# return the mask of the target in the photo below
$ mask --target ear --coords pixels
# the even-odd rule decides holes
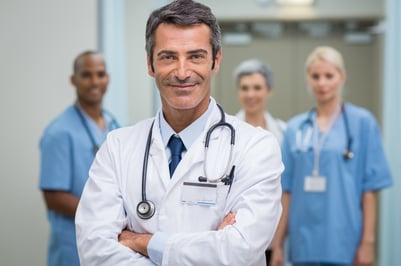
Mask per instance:
[[[107,81],[107,86],[110,82],[110,76],[108,72],[106,73]]]
[[[150,56],[147,56],[147,60],[148,74],[152,77],[154,77],[154,69],[153,62],[151,60]]]
[[[222,49],[220,48],[217,53],[215,57],[214,64],[214,68],[212,70],[214,74],[217,74],[219,71],[220,65],[222,58]]]
[[[74,74],[70,76],[70,82],[75,88],[76,86],[76,82]]]
[[[346,81],[347,77],[347,76],[345,72],[342,72],[343,85],[342,83],[343,87]]]
[[[267,99],[270,99],[273,95],[273,88],[268,88],[267,91]]]

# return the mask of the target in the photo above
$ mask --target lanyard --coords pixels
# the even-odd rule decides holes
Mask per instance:
[[[314,161],[314,166],[312,174],[316,177],[319,176],[319,166],[320,154],[321,150],[334,123],[338,118],[341,112],[341,105],[339,104],[336,109],[334,113],[332,115],[327,129],[323,134],[319,142],[318,138],[319,132],[317,124],[317,115],[316,115],[314,124],[313,125],[313,139]]]

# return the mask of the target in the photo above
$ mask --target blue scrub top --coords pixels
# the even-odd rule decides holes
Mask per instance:
[[[355,156],[349,160],[344,160],[343,154],[346,149],[348,137],[346,132],[343,112],[336,120],[328,134],[320,153],[319,170],[319,176],[326,177],[326,192],[305,192],[304,187],[305,177],[312,175],[314,161],[313,136],[305,145],[301,145],[308,129],[313,130],[316,113],[305,113],[292,118],[288,123],[288,127],[285,133],[282,151],[285,170],[282,176],[282,182],[283,190],[291,193],[288,228],[290,249],[290,261],[295,262],[319,262],[352,264],[361,237],[363,220],[361,206],[363,193],[369,191],[375,191],[392,185],[392,179],[381,141],[379,128],[375,119],[369,111],[351,104],[345,104],[345,111],[348,121],[350,134],[352,138],[352,150]],[[296,141],[297,132],[302,136],[300,141]],[[323,136],[320,131],[319,139]]]
[[[57,118],[53,120],[45,130],[40,142],[41,158],[41,164],[39,186],[40,190],[59,190],[68,192],[78,197],[80,197],[88,176],[89,169],[95,156],[93,149],[93,145],[87,132],[74,106],[70,106],[61,114]],[[79,265],[79,261],[76,244],[74,219],[52,211],[48,209],[48,219],[51,225],[50,237],[48,247],[48,265],[60,266],[64,265],[68,266]],[[81,112],[94,138],[96,144],[100,146],[105,139],[108,132],[118,127],[117,123],[110,115],[103,113],[107,123],[106,129],[101,130],[94,121],[82,111]]]

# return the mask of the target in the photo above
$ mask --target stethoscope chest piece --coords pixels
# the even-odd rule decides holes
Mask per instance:
[[[154,215],[155,211],[155,206],[153,202],[148,200],[146,200],[138,203],[137,208],[137,214],[140,218],[145,219],[149,219]]]
[[[349,160],[353,158],[354,157],[354,153],[352,151],[348,150],[346,150],[343,155],[345,160]]]

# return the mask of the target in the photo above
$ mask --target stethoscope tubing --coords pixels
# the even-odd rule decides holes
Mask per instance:
[[[75,103],[74,106],[74,108],[80,119],[81,123],[83,126],[91,142],[93,149],[95,155],[99,148],[99,146],[96,142],[94,136],[89,128],[89,126],[84,116],[77,103]],[[102,112],[107,113],[108,117],[109,115],[111,119],[111,128],[107,123],[107,126],[110,130],[119,127],[119,125],[114,117],[109,113],[104,110],[102,110]]]
[[[149,130],[149,132],[146,143],[144,156],[142,173],[141,200],[137,206],[137,215],[142,219],[150,219],[154,215],[155,211],[155,204],[151,201],[147,199],[146,194],[146,185],[148,162],[149,156],[152,139],[153,127],[156,120],[153,120]],[[219,127],[225,127],[229,128],[230,132],[230,153],[226,168],[222,176],[216,179],[210,179],[206,178],[202,181],[207,181],[212,183],[216,183],[225,180],[225,175],[228,171],[232,158],[233,148],[235,144],[235,130],[233,126],[225,121],[225,116],[224,111],[218,103],[217,106],[219,108],[221,115],[220,121],[210,127],[206,134],[205,141],[205,149],[204,172],[206,177],[207,152],[212,132]],[[225,183],[230,184],[230,190],[235,166],[233,166],[231,170],[229,175],[231,179],[230,181],[226,180]]]
[[[347,140],[346,141],[346,149],[343,155],[344,159],[347,160],[352,159],[354,155],[352,148],[353,139],[350,130],[347,111],[346,110],[346,106],[343,102],[341,105],[341,111],[344,122],[345,131]],[[313,113],[316,109],[317,108],[312,108],[308,113],[306,120],[302,122],[300,126],[299,127],[299,132],[302,132],[304,127],[308,125],[310,126],[308,127],[313,127],[313,121],[312,117]],[[301,139],[301,136],[298,137],[298,131],[296,134],[296,142],[298,142],[298,139]],[[310,130],[308,130],[307,134],[310,138]],[[299,140],[301,144],[302,141],[303,140]]]

